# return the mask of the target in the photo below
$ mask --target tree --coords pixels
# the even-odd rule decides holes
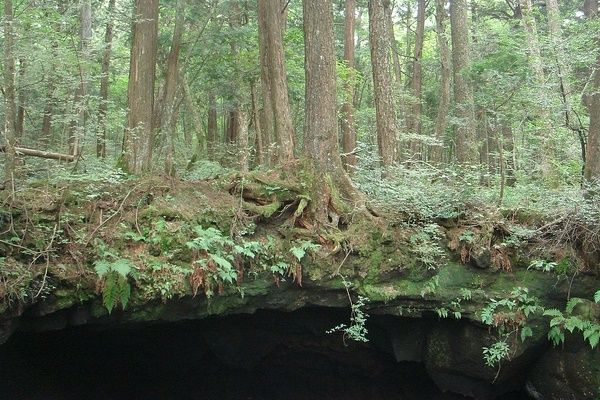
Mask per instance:
[[[5,167],[5,184],[12,188],[14,184],[14,179],[16,159],[15,149],[16,143],[15,127],[16,121],[15,86],[15,68],[14,45],[13,16],[13,5],[12,0],[4,0],[4,85],[5,111],[4,131],[6,152]]]
[[[355,151],[357,146],[356,131],[354,124],[354,108],[353,104],[354,90],[354,82],[353,82],[355,62],[355,54],[354,33],[356,0],[346,0],[345,5],[344,53],[344,59],[350,75],[344,85],[344,102],[342,106],[342,113],[341,117],[343,156],[342,159],[344,167],[349,173],[353,173],[357,162]]]
[[[154,84],[158,28],[158,0],[135,0],[134,15],[128,88],[127,94],[128,98],[128,108],[127,123],[124,136],[122,157],[123,161],[122,165],[129,172],[138,174],[149,170],[151,166],[152,150],[152,136],[154,100]]]
[[[407,129],[409,133],[419,135],[421,134],[422,89],[422,57],[424,41],[425,18],[426,8],[426,0],[418,0],[417,25],[415,35],[414,55],[412,65],[411,94],[410,111],[407,118]],[[411,143],[411,150],[413,157],[419,153],[419,144],[414,139]]]
[[[597,53],[596,63],[591,84],[591,95],[588,96],[588,108],[590,120],[588,131],[588,138],[586,152],[586,162],[584,168],[584,178],[589,182],[597,182],[600,178],[600,34],[596,33]],[[586,16],[589,18],[598,18],[598,1],[590,1],[586,6]]]
[[[449,106],[450,102],[450,81],[451,75],[450,56],[451,58],[445,23],[446,17],[446,0],[436,0],[436,31],[439,54],[441,75],[438,96],[438,107],[435,122],[434,134],[438,143],[431,149],[431,160],[439,164],[442,160],[442,146],[447,126]]]
[[[162,110],[160,122],[160,127],[161,133],[166,140],[167,146],[167,153],[165,163],[165,173],[170,176],[175,176],[174,161],[174,154],[175,150],[174,139],[175,132],[172,128],[172,124],[176,107],[176,93],[179,80],[179,56],[182,44],[182,38],[184,27],[185,0],[177,0],[175,23],[171,46],[167,60],[167,67],[165,73],[165,82],[163,96],[161,100]]]
[[[106,27],[104,41],[104,46],[101,65],[101,71],[100,96],[98,110],[98,131],[96,141],[96,153],[98,157],[106,158],[106,137],[107,125],[106,118],[108,110],[109,75],[112,50],[114,23],[114,12],[116,0],[109,0],[108,7],[108,21]]]
[[[376,113],[377,137],[378,146],[381,163],[384,168],[391,166],[396,160],[396,116],[392,85],[392,77],[390,57],[390,48],[388,29],[386,22],[386,9],[389,5],[389,0],[369,0],[368,8],[369,18],[369,37],[373,75],[374,97]]]
[[[472,85],[467,75],[469,65],[471,61],[469,39],[468,7],[467,0],[450,0],[451,31],[452,49],[453,76],[454,86],[455,114],[458,121],[455,125],[456,145],[456,151],[457,159],[460,164],[475,164],[478,156],[475,140],[475,122],[473,92]]]
[[[336,225],[340,214],[344,213],[343,204],[345,200],[356,200],[356,192],[343,169],[339,152],[336,110],[336,62],[335,58],[332,7],[331,0],[303,0],[303,9],[305,56],[305,75],[306,79],[305,94],[306,104],[304,142],[304,156],[308,162],[307,166],[314,177],[312,192],[313,198],[312,209],[316,223],[321,226]]]
[[[287,78],[284,59],[282,31],[281,0],[258,0],[258,18],[264,18],[264,22],[259,25],[259,31],[262,27],[261,37],[266,45],[266,69],[264,73],[268,88],[264,93],[265,99],[270,98],[270,108],[273,114],[273,127],[278,149],[278,162],[283,165],[288,165],[294,160],[294,133],[289,104]]]

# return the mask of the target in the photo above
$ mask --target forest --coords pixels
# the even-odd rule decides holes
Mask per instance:
[[[345,309],[351,316],[318,330],[341,336],[344,349],[351,341],[358,353],[379,350],[368,334],[374,329],[404,343],[384,318],[404,320],[426,338],[414,359],[393,348],[397,362],[419,362],[436,389],[478,399],[511,398],[506,393],[524,393],[535,399],[591,399],[600,396],[600,9],[596,0],[2,0],[2,91],[0,161],[0,358],[11,336],[74,326],[195,320],[268,310],[310,313],[310,307]],[[0,393],[22,393],[0,382]],[[258,319],[269,325],[276,316],[261,314]],[[355,392],[338,398],[363,398]],[[316,339],[303,338],[301,348]]]

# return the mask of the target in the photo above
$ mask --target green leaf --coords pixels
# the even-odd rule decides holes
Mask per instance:
[[[305,256],[306,252],[303,248],[299,247],[292,247],[291,249],[290,247],[290,252],[296,257],[298,261],[301,261],[304,256]]]
[[[576,306],[584,302],[584,300],[580,298],[573,297],[567,302],[566,309],[565,309],[568,314],[571,314]]]
[[[126,277],[131,271],[134,266],[134,264],[129,260],[120,258],[115,261],[111,264],[111,269],[116,272],[120,274],[122,277]]]
[[[533,336],[533,333],[531,328],[527,326],[526,326],[522,328],[520,338],[521,338],[521,342],[525,342],[526,339]]]
[[[557,317],[563,317],[563,313],[559,310],[557,309],[546,309],[543,314],[544,316]]]
[[[94,267],[96,272],[98,276],[102,278],[103,277],[110,271],[111,267],[111,263],[105,260],[99,260],[95,262]]]
[[[595,293],[594,298],[595,303],[600,303],[600,290],[599,290]]]

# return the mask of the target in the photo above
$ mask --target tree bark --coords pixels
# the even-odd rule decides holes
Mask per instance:
[[[208,92],[208,104],[207,127],[207,141],[206,139],[207,146],[208,156],[211,161],[214,157],[215,145],[217,133],[217,110],[216,99],[213,91]]]
[[[74,114],[71,120],[69,143],[70,153],[77,156],[81,153],[81,144],[86,131],[88,112],[87,108],[89,88],[89,64],[91,60],[90,48],[92,36],[92,15],[91,0],[80,0],[79,7],[80,34],[79,53],[80,53],[78,65],[79,71],[79,85],[74,97]]]
[[[108,100],[109,80],[110,64],[112,51],[112,47],[114,26],[115,0],[109,0],[107,14],[108,12],[108,21],[106,27],[104,41],[104,46],[102,58],[101,69],[100,95],[98,110],[98,131],[96,139],[96,151],[97,157],[106,158],[106,143],[107,123],[106,119],[108,110]]]
[[[268,64],[270,80],[270,86],[271,106],[273,111],[274,121],[274,133],[277,141],[278,149],[278,162],[282,165],[289,165],[294,159],[294,134],[292,121],[290,111],[287,80],[284,58],[282,31],[281,10],[280,6],[281,0],[270,0],[264,1],[260,0],[258,6],[266,6],[265,14],[266,18],[265,28],[267,29],[267,42]]]
[[[305,51],[306,100],[304,154],[315,177],[312,192],[312,210],[316,224],[322,226],[337,225],[335,214],[339,214],[343,211],[336,208],[336,200],[332,195],[333,185],[342,197],[348,197],[353,188],[343,168],[339,153],[336,107],[336,62],[335,58],[332,7],[331,0],[303,0],[303,7]]]
[[[12,189],[14,185],[16,160],[15,149],[16,144],[15,125],[16,120],[15,87],[15,68],[14,45],[13,14],[13,4],[12,0],[4,0],[4,89],[5,111],[4,131],[5,141],[5,161],[4,165],[5,169],[4,186],[8,187]]]
[[[417,25],[415,35],[415,43],[412,67],[410,112],[407,119],[407,128],[409,134],[421,135],[422,90],[422,67],[421,63],[424,43],[424,36],[425,20],[426,4],[426,0],[418,0]],[[420,154],[420,145],[419,141],[411,140],[411,158],[421,158]]]
[[[176,7],[176,14],[175,23],[171,46],[167,60],[167,67],[165,75],[165,83],[162,102],[163,109],[160,129],[166,140],[167,146],[167,152],[165,162],[165,173],[170,176],[175,176],[174,156],[175,146],[174,141],[175,130],[172,129],[176,104],[175,100],[179,78],[179,56],[181,48],[181,41],[183,33],[184,25],[185,0],[177,0]]]
[[[252,117],[252,122],[254,129],[254,144],[255,150],[256,162],[259,166],[265,164],[265,156],[262,131],[261,120],[259,113],[257,102],[256,86],[253,81],[251,84],[251,95]]]
[[[435,163],[441,163],[443,158],[443,147],[448,121],[448,116],[450,100],[450,88],[451,72],[450,59],[451,57],[446,29],[446,0],[436,0],[436,31],[440,62],[440,86],[438,94],[438,106],[435,124],[435,137],[437,144],[431,148],[431,160]]]
[[[15,154],[20,155],[33,156],[48,159],[52,159],[62,161],[67,161],[71,162],[75,160],[76,156],[69,154],[64,154],[53,152],[43,151],[32,149],[25,148],[21,147],[14,147]],[[7,146],[0,146],[0,153],[5,153],[8,151]]]
[[[456,109],[455,113],[458,121],[455,126],[456,150],[457,159],[460,164],[475,164],[479,158],[477,151],[475,135],[475,124],[474,105],[472,84],[466,75],[470,62],[469,28],[468,23],[468,9],[467,0],[451,0],[450,6],[451,22],[452,55],[455,105]]]
[[[342,108],[341,122],[343,154],[342,159],[343,165],[346,171],[350,174],[354,172],[357,162],[357,158],[355,152],[357,144],[354,120],[354,109],[353,105],[354,91],[355,46],[354,41],[354,33],[356,0],[346,0],[345,5],[344,55],[344,60],[350,72],[349,80],[344,83],[344,102]]]
[[[258,14],[259,46],[259,54],[261,70],[261,82],[263,105],[261,116],[262,140],[263,145],[267,150],[265,161],[270,164],[273,160],[274,156],[271,152],[271,145],[274,140],[274,119],[271,98],[271,78],[268,47],[269,43],[267,19],[267,0],[257,0]]]
[[[158,17],[158,0],[136,0],[134,12],[134,17],[128,89],[128,114],[123,146],[123,167],[129,172],[138,174],[149,170],[151,166],[153,135],[153,117],[156,55],[157,51]]]
[[[23,87],[25,83],[26,67],[26,62],[24,58],[20,58],[19,61],[18,101],[17,112],[16,125],[16,129],[15,134],[18,141],[23,136],[24,130],[25,104],[26,100],[25,91]]]
[[[588,130],[588,138],[586,152],[586,160],[584,170],[584,177],[586,181],[598,183],[600,179],[600,50],[596,50],[598,51],[593,78],[591,93],[589,97],[589,112],[590,122]],[[600,46],[600,36],[597,39],[598,46]]]
[[[386,6],[390,4],[385,0],[369,0],[368,8],[369,14],[369,36],[373,77],[378,146],[382,167],[386,168],[392,165],[396,160],[396,116],[392,85],[392,76],[390,58],[390,44],[388,39],[386,21]]]

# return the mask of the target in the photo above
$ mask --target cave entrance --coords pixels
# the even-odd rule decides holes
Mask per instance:
[[[423,364],[416,362],[398,362],[383,328],[396,320],[374,316],[370,317],[370,341],[365,344],[344,344],[339,334],[325,334],[326,330],[347,319],[347,310],[320,308],[290,312],[261,311],[251,315],[235,315],[180,322],[125,325],[90,325],[49,332],[16,332],[6,345],[0,346],[0,399],[78,399],[201,399],[206,400],[293,399],[467,399],[459,395],[440,392],[429,377]],[[505,400],[526,398],[517,393],[502,396]]]

